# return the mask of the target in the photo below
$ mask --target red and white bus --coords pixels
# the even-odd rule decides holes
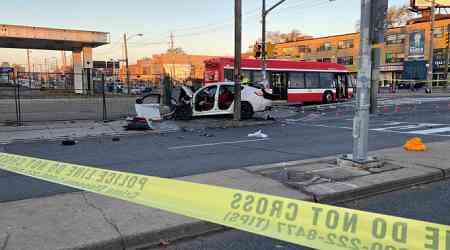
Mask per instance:
[[[269,85],[269,90],[281,100],[286,100],[291,103],[306,103],[311,102],[330,103],[339,100],[352,98],[353,94],[353,78],[348,72],[345,66],[333,63],[311,62],[306,62],[290,60],[267,60],[267,65]],[[233,81],[234,58],[220,57],[205,61],[205,84],[220,82]],[[261,61],[256,59],[242,59],[241,65],[242,69],[243,83],[248,82],[257,83],[262,81]]]

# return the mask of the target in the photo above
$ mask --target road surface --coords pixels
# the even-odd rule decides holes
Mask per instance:
[[[344,207],[402,217],[427,221],[441,224],[450,225],[450,214],[449,210],[450,202],[450,181],[444,181],[414,188],[381,195],[370,198],[349,203]],[[277,249],[284,250],[305,250],[311,248],[302,247],[295,245],[240,231],[234,230],[200,237],[182,242],[178,242],[163,249],[170,250],[269,250]]]
[[[104,138],[80,140],[76,146],[63,146],[58,142],[17,143],[4,146],[7,152],[116,170],[172,178],[237,168],[255,165],[314,158],[348,153],[352,152],[352,126],[351,113],[340,114],[330,110],[310,114],[303,118],[286,120],[270,126],[226,129],[212,129],[205,131],[181,132],[159,135],[136,136],[124,137],[118,142],[114,142],[109,138]],[[413,110],[404,109],[389,115],[379,115],[372,117],[370,128],[369,149],[374,150],[402,146],[408,138],[421,135],[425,142],[450,140],[450,115],[448,101],[442,102],[425,103]],[[45,196],[74,191],[70,188],[44,182],[26,177],[0,172],[0,202]],[[270,136],[266,139],[248,138],[248,134],[259,129]]]

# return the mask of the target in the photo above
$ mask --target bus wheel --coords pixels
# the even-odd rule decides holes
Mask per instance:
[[[325,104],[329,104],[333,102],[333,93],[331,91],[327,91],[323,94],[323,98],[322,102]]]
[[[248,119],[252,118],[254,113],[252,105],[248,102],[242,102],[241,105],[241,118],[244,119]]]

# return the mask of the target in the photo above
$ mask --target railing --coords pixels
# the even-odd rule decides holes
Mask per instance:
[[[159,102],[160,90],[158,85],[149,81],[135,80],[130,81],[130,93],[128,93],[128,87],[118,80],[120,77],[101,74],[93,74],[91,85],[84,88],[74,88],[74,77],[80,77],[86,81],[86,75],[65,74],[28,72],[17,73],[6,82],[0,82],[0,124],[15,125],[22,125],[28,122],[41,122],[87,120],[104,121],[121,119],[135,115],[135,107],[136,99],[143,95],[150,93],[154,93],[149,102]]]

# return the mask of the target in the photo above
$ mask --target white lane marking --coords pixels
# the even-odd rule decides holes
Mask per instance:
[[[394,130],[415,129],[426,127],[440,126],[444,126],[444,124],[437,124],[425,123],[421,123],[419,124],[409,125],[395,126],[379,128],[372,129],[370,130],[377,131],[392,130],[396,129]]]
[[[171,150],[186,149],[191,148],[195,148],[211,146],[229,144],[235,144],[252,142],[266,141],[271,139],[269,138],[266,138],[262,139],[244,140],[232,141],[228,141],[212,143],[200,144],[191,145],[179,146],[170,147],[167,149]]]
[[[308,124],[302,123],[304,124],[298,124],[300,125],[312,127],[320,127],[338,129],[353,130],[353,128],[352,127],[338,126],[331,126],[318,124]],[[405,131],[385,130],[368,129],[370,130],[368,131],[381,132],[404,134],[413,134],[425,130],[411,131],[412,132]],[[450,137],[450,135],[445,134],[441,134],[429,133],[427,134],[421,134],[424,135],[434,136],[443,137]],[[450,127],[448,131],[447,129],[445,132],[447,132],[450,131]],[[444,131],[440,131],[443,132],[444,132]]]
[[[441,133],[446,132],[450,132],[450,127],[445,127],[441,128],[438,128],[425,130],[409,131],[408,133],[414,134],[418,134],[425,135]]]
[[[404,124],[407,122],[386,122],[388,123],[384,123],[383,126],[394,126]]]

